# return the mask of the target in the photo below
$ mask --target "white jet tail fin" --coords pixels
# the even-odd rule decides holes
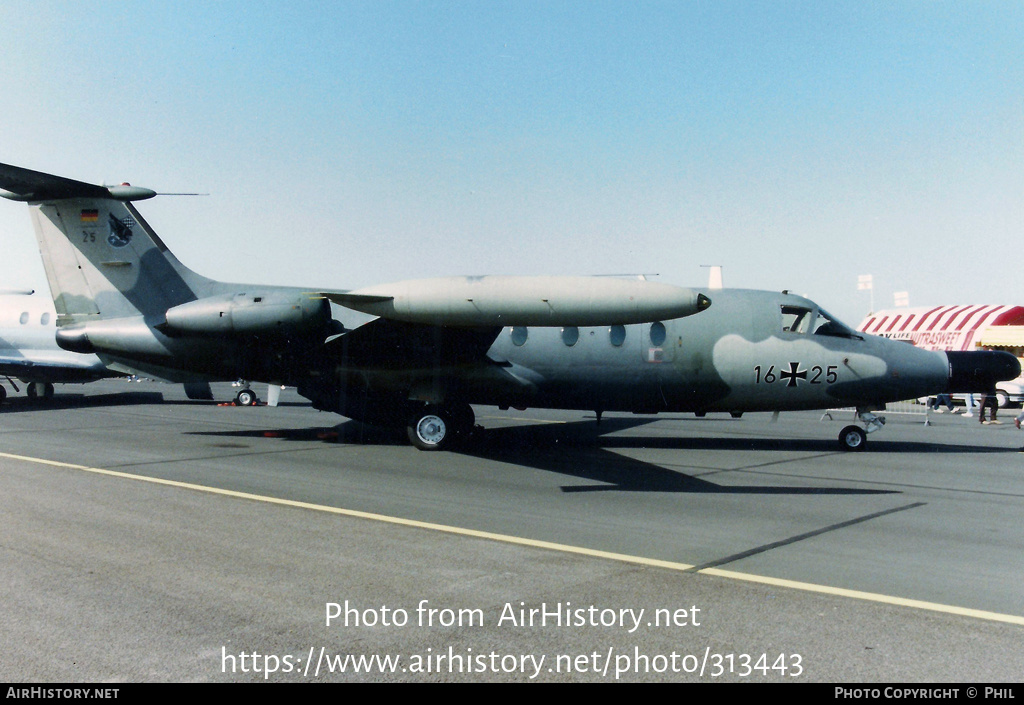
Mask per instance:
[[[98,186],[7,165],[0,164],[0,197],[30,203],[33,223],[47,276],[61,325],[98,319],[136,316],[157,317],[172,307],[202,297],[214,283],[181,265],[129,201],[153,197],[155,192],[125,184],[113,187]]]
[[[33,222],[58,315],[62,324],[100,318],[162,315],[168,308],[197,299],[197,289],[204,289],[208,281],[186,268],[171,254],[132,205],[111,199],[73,199],[41,204],[32,209]]]

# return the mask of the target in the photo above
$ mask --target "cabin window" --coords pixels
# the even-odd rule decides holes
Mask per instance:
[[[44,312],[41,316],[40,320],[40,324],[45,327],[49,324],[51,316],[49,312]]]
[[[27,312],[23,312],[19,318],[20,324],[24,325],[28,323],[29,317],[29,313]]]
[[[650,341],[652,345],[659,347],[663,345],[666,339],[666,326],[661,322],[656,322],[651,325],[650,334]]]
[[[579,329],[575,326],[568,327],[563,327],[561,331],[562,342],[567,346],[570,347],[574,346],[578,341],[579,337]]]
[[[510,336],[514,345],[521,346],[526,343],[528,336],[528,327],[516,326],[511,329]]]
[[[616,347],[622,346],[625,340],[626,334],[625,326],[621,325],[614,325],[609,328],[609,338],[612,345]]]

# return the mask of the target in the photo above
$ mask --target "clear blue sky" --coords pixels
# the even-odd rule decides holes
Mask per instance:
[[[165,197],[138,206],[179,258],[205,275],[227,280],[348,288],[393,280],[454,274],[658,273],[662,282],[704,286],[709,265],[723,265],[726,286],[796,290],[855,325],[868,310],[868,294],[857,291],[857,275],[874,274],[876,308],[892,306],[892,291],[910,291],[910,304],[1024,303],[1020,268],[1024,215],[1024,6],[1018,2],[729,2],[474,1],[460,2],[0,2],[0,161],[96,183],[130,182],[159,190],[209,192],[209,197]],[[1,288],[45,286],[26,206],[0,202]]]

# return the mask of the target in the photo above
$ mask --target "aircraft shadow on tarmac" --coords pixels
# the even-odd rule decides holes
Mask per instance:
[[[220,400],[216,399],[212,400],[204,399],[170,399],[163,402],[168,405],[189,406],[238,406],[235,402],[229,399]],[[281,401],[275,406],[283,408],[289,407],[300,408],[309,408],[310,404],[306,402]],[[269,406],[261,397],[254,407]]]
[[[613,452],[617,448],[688,450],[750,451],[787,449],[796,451],[807,450],[830,455],[838,452],[834,445],[808,444],[787,439],[721,439],[650,436],[610,436],[606,434],[646,425],[652,421],[645,419],[614,418],[603,420],[600,426],[589,420],[554,425],[505,427],[486,431],[478,442],[459,451],[465,455],[543,470],[594,482],[586,485],[563,485],[563,491],[569,493],[601,491],[803,495],[857,495],[898,494],[898,491],[840,487],[826,487],[750,485],[724,485]]]
[[[718,438],[667,436],[617,436],[608,434],[650,424],[650,419],[611,418],[603,420],[599,427],[593,420],[551,424],[530,424],[478,430],[472,439],[456,452],[465,456],[550,472],[590,481],[595,484],[562,486],[566,493],[602,491],[801,495],[858,495],[899,494],[899,491],[830,486],[725,485],[616,453],[616,449],[657,449],[687,451],[757,452],[770,451],[806,452],[815,457],[846,456],[833,439],[785,439],[748,437]],[[223,437],[278,438],[288,441],[317,441],[377,446],[408,447],[404,432],[345,421],[333,427],[212,432],[196,432],[192,434]],[[892,441],[872,441],[870,453],[996,453],[1015,452],[1007,449],[896,440]]]
[[[132,391],[100,394],[68,393],[58,393],[49,398],[30,398],[26,396],[8,396],[0,406],[0,413],[26,412],[45,410],[83,408],[160,404],[164,402],[163,394],[159,392]]]
[[[619,449],[660,449],[680,451],[698,451],[749,452],[782,451],[811,453],[810,457],[846,456],[833,438],[809,439],[739,437],[732,438],[689,436],[606,435],[647,424],[650,420],[618,418],[603,420],[600,426],[588,420],[556,425],[508,427],[486,431],[479,444],[471,445],[461,452],[467,455],[537,468],[597,481],[602,484],[591,486],[564,486],[565,492],[605,491],[609,490],[663,492],[803,495],[855,495],[898,494],[898,491],[840,487],[722,485],[615,453]],[[908,441],[872,441],[868,453],[1013,453],[1007,449]],[[755,461],[752,468],[763,464]]]

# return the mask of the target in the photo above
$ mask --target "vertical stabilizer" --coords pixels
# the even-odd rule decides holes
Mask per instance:
[[[210,282],[182,265],[170,252],[132,205],[110,198],[76,198],[43,203],[32,207],[32,218],[46,272],[61,325],[99,319],[143,316],[149,319],[158,318],[169,308],[196,299]]]
[[[209,294],[217,283],[192,272],[174,257],[130,202],[156,196],[154,191],[125,184],[109,187],[90,184],[0,163],[0,197],[30,204],[34,227],[61,326],[92,320],[142,316],[148,321],[159,319],[167,309]]]

